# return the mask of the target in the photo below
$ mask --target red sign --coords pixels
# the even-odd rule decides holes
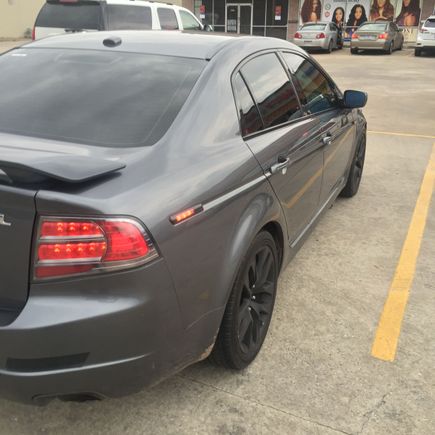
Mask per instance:
[[[201,4],[199,8],[200,15],[201,14],[205,14],[206,10],[205,5]]]

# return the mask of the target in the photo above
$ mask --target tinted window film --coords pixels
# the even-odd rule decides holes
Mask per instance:
[[[255,104],[250,94],[242,77],[238,73],[233,82],[237,106],[239,112],[242,134],[243,136],[257,132],[263,128],[262,120]]]
[[[179,28],[176,16],[174,10],[167,8],[158,8],[157,10],[160,23],[162,31],[163,30],[176,30]]]
[[[247,83],[260,109],[260,111],[265,127],[275,126],[296,118],[301,114],[297,97],[287,75],[278,58],[275,54],[271,53],[254,58],[241,68],[241,72]]]
[[[117,147],[152,145],[164,135],[181,109],[206,63],[204,60],[177,57],[130,53],[112,51],[43,49],[20,49],[0,56],[0,132],[94,145]]]
[[[108,5],[108,18],[109,30],[143,30],[152,29],[152,16],[150,7],[133,6],[115,5]]]
[[[202,28],[201,27],[198,22],[190,13],[189,13],[185,11],[181,10],[179,11],[184,30],[199,30]]]
[[[91,2],[84,4],[54,4],[46,3],[41,10],[37,18],[36,25],[38,27],[60,28],[67,29],[75,29],[98,30],[102,28],[103,23],[101,6],[98,2],[92,3]]]
[[[337,106],[338,102],[336,94],[326,78],[316,66],[302,57],[294,54],[286,53],[282,54],[294,78],[294,82],[299,94],[301,102],[305,105],[305,109],[311,113],[317,113]]]
[[[424,27],[429,28],[435,28],[435,19],[429,19],[424,23]]]

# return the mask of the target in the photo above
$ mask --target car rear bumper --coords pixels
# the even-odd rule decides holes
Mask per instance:
[[[326,50],[328,48],[329,40],[328,38],[307,40],[301,39],[297,39],[295,38],[293,42],[297,45],[302,48],[309,49],[324,49]]]
[[[416,43],[416,47],[419,48],[435,48],[435,39],[433,39],[431,40],[418,38]]]
[[[18,317],[9,325],[0,328],[0,395],[15,400],[29,402],[40,399],[66,395],[85,394],[97,397],[114,397],[134,392],[158,380],[176,370],[186,361],[179,308],[169,273],[162,259],[130,272],[48,284],[33,285],[26,305]]]
[[[389,47],[390,43],[390,41],[380,40],[371,41],[351,40],[351,48],[357,48],[363,50],[385,50]]]

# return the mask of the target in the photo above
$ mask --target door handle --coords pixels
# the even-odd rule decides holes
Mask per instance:
[[[285,174],[287,168],[290,162],[290,158],[289,157],[285,158],[279,157],[278,159],[278,163],[275,164],[271,166],[270,170],[271,174],[275,174],[281,171],[283,171],[283,174]]]
[[[327,146],[331,145],[332,141],[332,136],[328,135],[322,138],[322,143],[326,146]]]

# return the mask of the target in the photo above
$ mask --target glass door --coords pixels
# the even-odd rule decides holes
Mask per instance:
[[[240,4],[227,4],[226,11],[226,33],[245,34],[252,35],[252,5]]]

